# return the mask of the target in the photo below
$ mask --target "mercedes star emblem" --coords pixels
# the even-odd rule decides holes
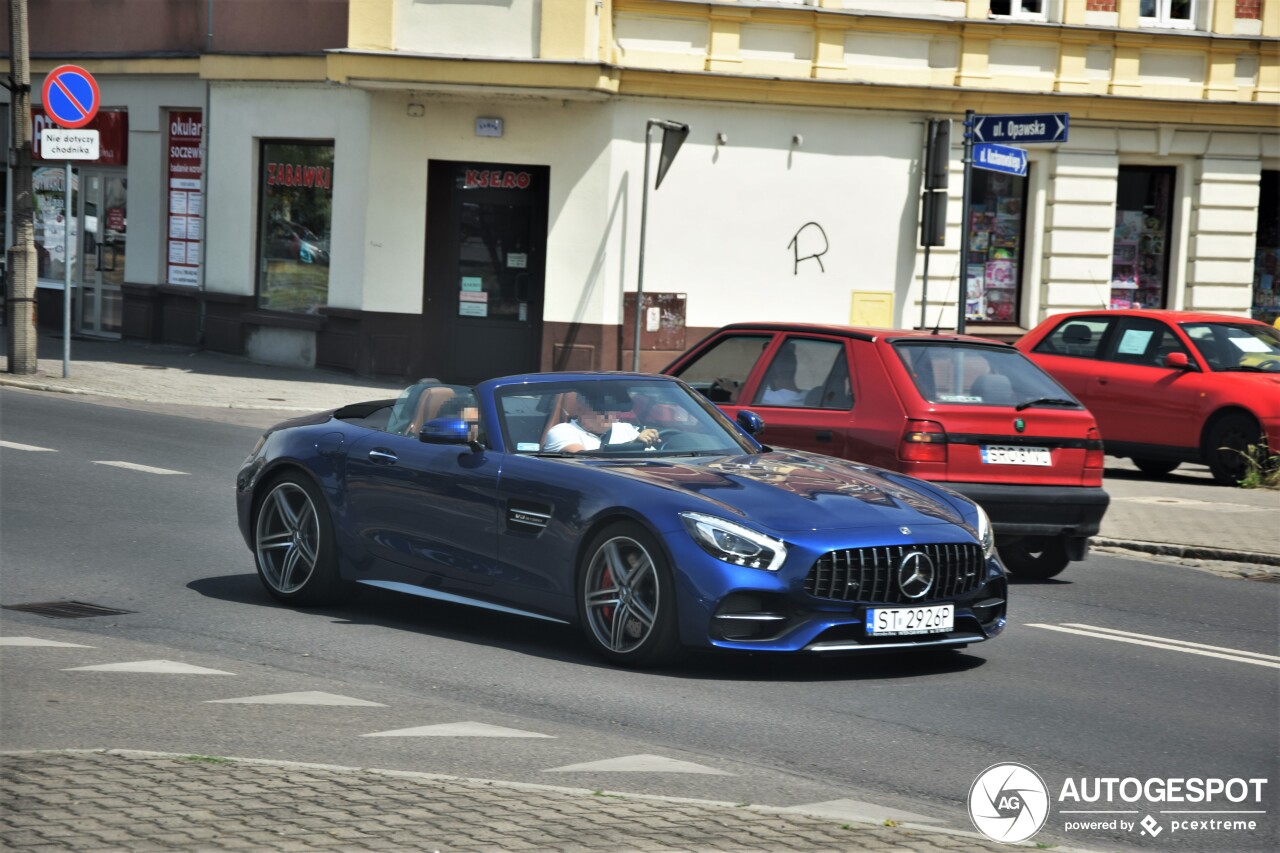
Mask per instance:
[[[903,557],[898,567],[897,579],[899,587],[905,597],[911,600],[917,600],[927,595],[933,586],[935,578],[935,566],[930,557],[919,551],[912,551]]]

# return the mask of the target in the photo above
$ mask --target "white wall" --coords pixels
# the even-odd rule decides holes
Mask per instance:
[[[540,36],[541,0],[395,0],[395,51],[418,53],[512,58],[532,58],[537,56]]]
[[[370,163],[370,107],[367,92],[309,84],[218,84],[212,88],[212,108],[208,120],[211,130],[209,195],[206,200],[207,247],[205,282],[208,290],[236,294],[253,294],[255,289],[256,221],[258,207],[259,141],[263,139],[334,140],[335,149],[329,306],[359,308],[363,300],[366,208],[372,203],[368,190]]]

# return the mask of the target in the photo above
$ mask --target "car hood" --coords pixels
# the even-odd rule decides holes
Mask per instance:
[[[927,524],[966,524],[959,512],[925,484],[899,474],[823,456],[793,451],[775,451],[766,454],[707,458],[603,461],[591,463],[623,476],[691,494],[720,505],[728,515],[747,519],[778,531],[916,526]]]

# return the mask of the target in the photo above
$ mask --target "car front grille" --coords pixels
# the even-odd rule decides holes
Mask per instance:
[[[980,585],[984,564],[981,546],[974,544],[927,544],[917,545],[875,547],[830,551],[817,560],[805,579],[805,591],[815,597],[834,600],[902,604],[913,604],[921,601],[945,599],[972,592]],[[927,593],[913,599],[904,594],[899,585],[899,568],[907,556],[916,552],[923,554],[933,565],[933,582]]]

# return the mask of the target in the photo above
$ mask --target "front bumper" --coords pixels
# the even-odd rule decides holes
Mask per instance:
[[[997,536],[1050,536],[1089,537],[1097,534],[1110,500],[1108,493],[1100,487],[1032,486],[999,484],[947,482],[940,484],[977,502],[987,513]]]

